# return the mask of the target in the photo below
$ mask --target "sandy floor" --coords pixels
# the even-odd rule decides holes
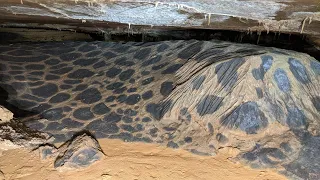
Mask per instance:
[[[286,178],[270,170],[255,170],[236,163],[231,162],[226,154],[213,157],[207,157],[197,156],[182,150],[176,150],[158,146],[153,144],[133,143],[125,143],[119,140],[113,140],[103,139],[99,141],[107,157],[101,161],[94,164],[90,167],[82,170],[63,172],[59,172],[53,168],[53,159],[44,160],[40,160],[39,155],[37,151],[31,152],[21,149],[5,151],[0,158],[0,170],[3,172],[6,179],[12,179],[35,180],[33,179],[60,180],[66,179],[71,180],[98,180],[117,179],[133,180],[144,179],[198,179],[245,180],[278,180]]]

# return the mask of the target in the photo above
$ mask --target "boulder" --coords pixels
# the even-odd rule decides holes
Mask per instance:
[[[82,168],[90,166],[92,164],[97,161],[102,159],[104,156],[104,154],[101,149],[100,146],[97,141],[92,137],[84,133],[67,142],[58,149],[59,153],[54,163],[54,167],[61,171],[65,170]]]

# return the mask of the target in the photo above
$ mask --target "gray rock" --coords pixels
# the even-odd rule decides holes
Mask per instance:
[[[56,159],[54,163],[54,167],[59,169],[60,170],[76,169],[81,168],[87,167],[99,160],[103,159],[104,155],[97,141],[92,137],[84,133],[84,134],[78,136],[61,146],[58,151],[59,151],[58,157]]]

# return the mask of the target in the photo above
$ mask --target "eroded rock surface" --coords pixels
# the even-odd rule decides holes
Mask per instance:
[[[37,148],[39,145],[47,143],[51,143],[54,141],[53,140],[49,134],[36,131],[35,131],[27,127],[21,123],[15,121],[11,121],[13,122],[1,124],[0,127],[0,150],[7,150],[11,149],[22,148],[22,147],[30,149]]]
[[[97,161],[103,159],[104,155],[97,141],[92,137],[85,134],[78,136],[67,143],[58,149],[59,154],[55,161],[54,166],[54,167],[59,169],[60,170],[76,169],[79,168],[87,167],[93,163]],[[51,151],[55,149],[51,149],[49,154],[53,154],[53,152]]]
[[[266,48],[252,45],[215,41],[173,41],[146,43],[135,43],[81,42],[16,44],[0,46],[1,53],[0,76],[3,80],[0,86],[10,94],[8,103],[46,119],[34,120],[23,119],[30,128],[49,133],[55,137],[57,142],[63,142],[73,137],[78,131],[87,130],[99,138],[117,138],[126,141],[138,141],[158,143],[174,148],[182,148],[200,155],[213,155],[225,148],[237,149],[237,159],[254,167],[263,168],[275,168],[291,177],[317,179],[320,168],[316,165],[312,165],[317,159],[312,156],[320,153],[317,143],[320,131],[319,94],[320,63],[315,59],[305,54],[273,48]],[[81,141],[76,141],[60,155],[61,159],[56,161],[56,168],[65,164],[77,162],[78,151],[94,158],[96,150],[83,149],[76,151]],[[81,166],[83,162],[88,162],[85,158],[71,166]]]

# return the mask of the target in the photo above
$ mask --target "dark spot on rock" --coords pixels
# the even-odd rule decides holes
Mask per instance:
[[[130,95],[127,97],[125,102],[127,103],[125,104],[132,105],[133,105],[139,102],[141,98],[142,97],[138,94],[134,94]]]
[[[185,137],[184,140],[186,143],[191,143],[192,142],[192,138],[190,137]]]
[[[102,120],[95,120],[91,122],[86,126],[86,129],[94,131],[100,131],[107,134],[113,134],[118,132],[119,131],[119,127],[114,123],[110,123]]]
[[[320,63],[317,61],[313,61],[313,59],[310,63],[310,66],[313,71],[316,75],[320,75]]]
[[[62,119],[64,117],[63,113],[63,109],[61,108],[53,108],[55,109],[51,109],[46,111],[42,113],[43,118],[44,118],[50,121],[56,121]]]
[[[113,93],[116,94],[120,94],[127,90],[127,88],[126,87],[123,87],[113,90]]]
[[[145,48],[138,50],[134,55],[133,57],[136,59],[143,60],[147,57],[148,57],[151,52],[151,48]]]
[[[83,123],[81,123],[77,121],[75,121],[70,118],[64,118],[66,119],[62,119],[61,124],[66,127],[69,128],[78,128],[83,126]]]
[[[82,82],[82,80],[64,80],[63,82],[67,84],[78,84]]]
[[[22,71],[9,71],[9,74],[14,75],[19,75],[25,73]]]
[[[45,69],[45,66],[41,64],[28,64],[30,65],[26,65],[25,68],[25,69],[30,70],[41,70]]]
[[[51,103],[59,103],[63,102],[67,100],[71,97],[69,94],[65,93],[58,93],[58,94],[52,97],[49,101]]]
[[[290,107],[292,108],[287,108],[288,112],[287,118],[286,121],[288,125],[291,129],[305,129],[307,125],[306,118],[303,112],[296,107]]]
[[[95,70],[96,69],[107,66],[108,65],[104,62],[106,61],[101,61],[99,62],[98,62],[92,66]]]
[[[126,109],[124,112],[125,115],[130,116],[136,116],[138,112],[134,110],[130,109]]]
[[[107,58],[107,59],[111,59],[117,56],[115,53],[109,51],[109,52],[104,53],[103,56]]]
[[[82,66],[82,67],[91,65],[95,63],[100,59],[96,58],[87,58],[85,59],[79,59],[73,62],[74,65],[77,65]]]
[[[276,82],[278,87],[281,91],[286,92],[290,91],[291,87],[290,82],[285,71],[282,69],[278,68],[274,73],[274,78]]]
[[[56,59],[51,59],[44,61],[45,64],[50,65],[56,65],[60,63],[60,60]]]
[[[174,73],[184,65],[182,64],[175,64],[171,66],[170,66],[166,69],[161,72],[163,74],[173,74]]]
[[[122,119],[123,122],[125,123],[129,123],[133,122],[133,119],[132,118],[127,116],[123,116]]]
[[[268,125],[268,121],[264,114],[259,108],[256,102],[247,102],[243,104],[234,109],[233,111],[221,119],[221,124],[231,129],[234,128],[239,128],[243,131],[244,131],[248,134],[255,134],[258,130],[267,126]]]
[[[171,111],[172,106],[172,102],[171,100],[169,101],[165,101],[159,104],[157,104],[151,103],[146,105],[146,111],[152,115],[155,119],[160,120],[170,109]]]
[[[50,73],[62,75],[63,74],[65,74],[69,72],[74,68],[70,67],[64,67],[66,68],[62,68],[57,70],[50,71]]]
[[[33,101],[42,102],[46,100],[42,98],[39,98],[35,96],[29,94],[25,94],[21,96],[21,98],[26,99]]]
[[[200,88],[206,77],[205,75],[200,75],[202,76],[198,76],[192,81],[193,89],[194,90],[198,90]]]
[[[208,153],[202,152],[195,149],[191,149],[190,152],[197,155],[204,156],[210,156],[210,154]]]
[[[15,76],[14,79],[17,80],[21,81],[25,81],[26,78],[22,75],[17,75],[19,76]],[[0,75],[0,77],[1,81],[8,81],[8,78],[2,78],[4,77]],[[9,76],[9,78],[10,78],[10,77]],[[4,79],[5,79],[6,80],[4,80]]]
[[[106,73],[106,76],[110,78],[113,78],[117,76],[117,75],[123,70],[114,67],[110,68]]]
[[[315,96],[317,97],[312,97],[311,100],[313,104],[313,105],[319,113],[320,111],[320,96]]]
[[[121,94],[123,95],[119,95],[116,99],[118,103],[122,103],[126,101],[127,97],[127,95]]]
[[[86,57],[93,57],[97,56],[102,53],[100,50],[95,50],[97,51],[88,52],[90,53],[86,54]]]
[[[52,106],[48,104],[44,103],[42,104],[41,104],[36,107],[32,108],[32,111],[39,112],[40,113],[41,111],[41,113],[51,108]]]
[[[308,83],[310,82],[310,78],[304,65],[298,60],[293,58],[289,58],[288,62],[290,66],[289,67],[290,70],[293,74],[296,79],[300,82],[304,84]]]
[[[101,93],[95,88],[89,88],[77,95],[75,99],[80,101],[86,104],[90,104],[94,103],[98,101],[102,98]]]
[[[163,82],[161,85],[160,92],[162,95],[166,97],[167,96],[171,93],[174,87],[173,82],[169,81],[165,81],[167,82]]]
[[[68,74],[69,79],[70,78],[77,79],[81,79],[90,77],[94,75],[95,74],[91,71],[86,69],[77,69],[77,70]]]
[[[252,73],[253,77],[257,80],[262,80],[263,79],[261,73],[260,69],[258,69],[254,68],[252,71]]]
[[[59,88],[64,89],[70,89],[74,86],[68,85],[63,85],[65,84],[61,85],[60,84]]]
[[[149,99],[153,97],[153,92],[150,90],[142,94],[143,101],[144,100],[145,100]]]
[[[262,55],[261,57],[262,63],[258,69],[253,69],[252,72],[253,75],[256,80],[263,80],[264,78],[265,73],[271,68],[273,61],[273,57],[269,55]]]
[[[222,134],[220,133],[219,132],[216,136],[217,141],[220,143],[226,143],[228,140],[228,138]]]
[[[169,48],[169,45],[165,44],[161,44],[161,45],[157,47],[157,52],[162,52],[168,48]]]
[[[129,93],[138,91],[137,90],[137,88],[129,88],[127,91]]]
[[[72,61],[80,57],[82,55],[79,53],[65,53],[67,54],[63,54],[59,56],[61,60],[66,61]]]
[[[263,92],[261,88],[257,87],[255,88],[256,90],[256,92],[259,99],[263,98]]]
[[[161,55],[157,55],[157,56],[152,58],[148,60],[143,62],[142,65],[143,67],[148,66],[154,64],[155,64],[160,61],[161,61],[162,56]]]
[[[45,80],[56,80],[60,78],[61,77],[54,75],[49,75],[51,74],[45,76]]]
[[[292,152],[292,149],[289,143],[285,142],[283,142],[280,144],[280,148],[287,152]]]
[[[93,118],[94,118],[94,116],[92,112],[90,111],[90,107],[82,107],[77,109],[73,112],[73,116],[78,119],[81,120],[89,120]]]
[[[23,67],[19,66],[15,66],[13,65],[9,67],[13,70],[23,70]],[[3,69],[1,70],[5,71],[8,69],[3,67]],[[4,64],[3,63],[3,65],[4,65]]]
[[[177,149],[175,148],[179,148],[178,144],[172,141],[170,141],[167,143],[167,147]]]
[[[95,105],[92,110],[93,110],[93,113],[100,115],[102,115],[110,112],[110,108],[108,108],[104,103],[100,103],[96,105]]]
[[[123,112],[124,112],[122,108],[119,108],[115,111],[119,114],[123,114]]]
[[[154,82],[154,77],[149,77],[149,78],[142,80],[141,84],[144,85],[150,84],[153,80]]]
[[[126,80],[130,79],[135,72],[133,69],[129,69],[125,71],[124,71],[119,75],[119,79],[122,81],[126,81]]]
[[[157,65],[152,67],[152,70],[156,70],[154,71],[159,70],[163,68],[169,64],[168,62],[164,63],[161,63],[163,64]]]
[[[150,71],[142,71],[141,74],[143,76],[149,75],[150,73]]]
[[[39,122],[35,121],[28,121],[30,122],[25,122],[25,125],[30,128],[36,130],[41,131],[44,127],[45,129],[45,125]]]
[[[149,134],[153,137],[156,137],[157,135],[158,129],[157,128],[153,128],[149,130]]]
[[[33,71],[35,72],[30,72],[29,75],[30,75],[33,76],[31,75],[36,76],[43,76],[44,74],[44,72],[40,71]]]
[[[134,84],[135,82],[135,78],[134,80],[133,78],[129,80],[129,83]]]
[[[103,120],[106,122],[111,123],[116,123],[120,121],[122,117],[123,116],[116,114],[118,113],[112,112],[111,113],[106,116],[105,116]]]
[[[231,90],[236,83],[238,79],[238,76],[237,71],[241,65],[245,62],[243,58],[237,58],[224,62],[223,62],[217,65],[215,69],[215,73],[217,74],[218,79],[218,83],[220,83],[223,88],[227,91]]]
[[[132,61],[127,61],[127,58],[123,57],[118,59],[114,62],[116,65],[129,67],[134,65],[135,63]]]
[[[25,100],[14,100],[10,101],[10,103],[21,109],[30,109],[32,107],[37,105],[37,103],[31,101]]]
[[[77,49],[82,52],[87,52],[97,49],[95,48],[98,48],[93,45],[88,43],[87,45],[87,43]]]
[[[189,59],[191,58],[202,50],[202,46],[204,42],[203,41],[199,41],[197,42],[192,44],[185,48],[181,51],[178,54],[178,58],[185,59]]]
[[[50,122],[44,130],[47,131],[58,131],[63,129],[64,127],[64,125],[57,122]]]
[[[106,102],[111,102],[115,100],[117,98],[114,96],[110,96],[106,98],[105,101]]]
[[[201,98],[197,107],[197,111],[200,116],[203,116],[207,114],[212,114],[218,110],[221,107],[223,99],[222,97],[218,97],[213,95],[208,95],[206,96]]]
[[[63,109],[64,112],[71,112],[72,110],[72,108],[68,106],[64,106]]]
[[[56,84],[50,83],[48,83],[44,85],[34,89],[31,89],[32,93],[33,94],[40,97],[47,98],[57,93],[58,92],[58,88]]]
[[[151,120],[152,119],[148,117],[144,117],[143,119],[142,117],[142,122],[150,122]]]
[[[208,124],[209,134],[212,135],[214,134],[214,130],[213,125],[209,122]]]
[[[123,129],[125,131],[131,132],[132,133],[136,131],[135,128],[130,125],[128,125],[124,124],[120,126],[122,130]]]
[[[24,90],[26,86],[26,83],[22,82],[12,82],[11,85],[12,88],[18,91]]]
[[[115,82],[111,84],[110,84],[105,88],[108,90],[114,90],[119,88],[123,86],[125,84],[121,82]]]
[[[77,85],[74,89],[71,90],[74,91],[81,91],[85,90],[88,86],[87,84],[79,84],[81,85]]]

